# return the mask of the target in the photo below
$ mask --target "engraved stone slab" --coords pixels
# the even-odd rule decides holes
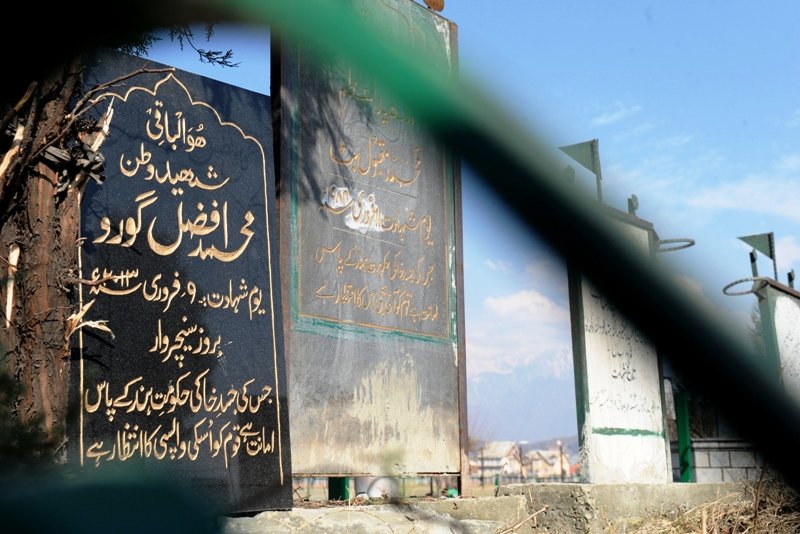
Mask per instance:
[[[786,391],[800,403],[800,300],[796,296],[783,293],[771,287],[765,289],[772,294],[770,300],[774,302],[774,324],[781,370],[781,379]]]
[[[189,485],[198,497],[226,512],[290,508],[292,502],[290,451],[280,303],[270,104],[268,97],[173,69],[138,75],[95,92],[95,114],[107,117],[108,131],[99,149],[106,159],[105,183],[88,183],[81,200],[81,277],[88,282],[81,287],[80,301],[86,320],[101,328],[84,327],[79,335],[73,389],[78,415],[69,456],[88,470],[105,470],[130,464],[153,470]],[[133,73],[146,62],[113,52],[98,56],[90,65],[87,87]]]
[[[571,268],[569,278],[577,402],[581,443],[581,471],[584,481],[594,483],[665,483],[671,481],[669,450],[665,432],[662,385],[659,361],[655,346],[625,317],[577,270]],[[645,254],[650,254],[653,236],[652,225],[609,208],[612,223]]]
[[[465,399],[458,375],[463,372],[463,354],[459,354],[458,308],[456,235],[460,225],[455,199],[460,177],[453,156],[426,134],[416,117],[367,75],[356,70],[345,58],[328,57],[321,67],[301,48],[284,48],[273,81],[280,79],[282,254],[288,303],[289,374],[291,383],[293,461],[296,473],[325,474],[392,474],[460,471],[460,413]],[[434,62],[447,75],[455,70],[455,25],[409,0],[356,0],[355,11],[383,33],[411,35],[430,52],[424,60]]]

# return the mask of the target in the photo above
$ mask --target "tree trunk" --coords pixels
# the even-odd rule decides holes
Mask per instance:
[[[56,138],[64,130],[71,103],[79,84],[80,75],[77,61],[52,73],[48,78],[31,85],[17,105],[4,105],[1,135],[8,127],[19,135],[11,145],[3,134],[0,143],[0,249],[0,309],[3,315],[0,324],[0,343],[4,353],[0,367],[24,387],[11,406],[11,413],[22,425],[39,424],[52,444],[58,446],[65,442],[70,370],[70,346],[65,336],[72,303],[70,281],[77,270],[77,252],[79,195],[75,177],[45,161],[41,153],[48,143],[64,149],[75,139],[72,131],[60,140]]]

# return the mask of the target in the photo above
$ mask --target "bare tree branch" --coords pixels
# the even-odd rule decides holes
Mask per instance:
[[[90,110],[101,100],[99,99],[90,100],[92,96],[101,91],[109,88],[136,76],[144,74],[174,72],[175,68],[151,69],[144,67],[108,82],[96,85],[85,94],[76,104],[72,111],[65,116],[67,122],[56,136],[36,151],[32,159],[34,160],[43,154],[46,149],[60,142],[67,135],[77,119]]]

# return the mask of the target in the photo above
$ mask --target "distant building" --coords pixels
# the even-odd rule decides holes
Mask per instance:
[[[524,459],[526,466],[528,478],[538,480],[559,480],[568,478],[571,474],[571,463],[569,457],[563,450],[555,449],[549,450],[531,450],[526,452]]]
[[[556,445],[557,441],[551,443],[545,442],[531,443],[524,441],[489,441],[470,455],[470,474],[472,478],[491,483],[515,481],[542,482],[577,481],[579,465],[572,462],[565,447]],[[543,445],[551,448],[535,448]]]
[[[497,475],[506,476],[517,477],[521,476],[522,470],[522,466],[520,462],[521,455],[517,443],[513,441],[487,441],[470,459],[471,475],[486,478],[492,478]]]

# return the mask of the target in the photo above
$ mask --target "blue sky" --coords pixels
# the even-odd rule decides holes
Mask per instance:
[[[443,15],[458,24],[462,75],[483,85],[525,125],[554,147],[599,138],[606,203],[624,210],[630,193],[639,196],[639,216],[652,221],[661,238],[690,237],[698,242],[694,248],[668,255],[680,280],[702,300],[743,322],[747,322],[755,297],[724,297],[720,290],[726,283],[750,275],[746,246],[735,239],[741,235],[775,231],[780,279],[792,268],[800,271],[800,34],[800,4],[775,0],[767,6],[745,1],[670,2],[505,0],[501,3],[475,0],[448,0]],[[566,275],[558,258],[519,229],[467,168],[464,172],[464,240],[469,412],[480,438],[533,440],[576,434]],[[204,68],[193,54],[167,42],[156,47],[150,58],[261,92],[269,91],[268,35],[260,30],[220,28],[208,48],[233,48],[241,65],[234,69]],[[760,261],[761,274],[771,274],[771,263]],[[591,186],[588,175],[579,177]]]

